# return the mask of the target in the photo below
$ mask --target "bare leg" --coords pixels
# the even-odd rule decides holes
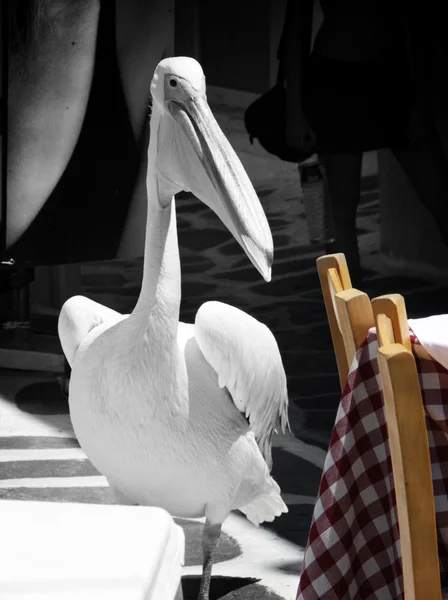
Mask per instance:
[[[448,161],[436,131],[434,130],[431,136],[417,148],[393,148],[392,151],[404,170],[411,184],[425,206],[433,216],[446,246],[448,246]]]
[[[213,525],[207,518],[206,520],[203,532],[202,544],[203,550],[203,570],[199,595],[197,600],[209,600],[209,594],[211,579],[211,575],[213,563],[214,555],[219,542],[222,524]]]
[[[357,153],[331,154],[321,154],[327,177],[329,198],[332,209],[333,217],[335,240],[332,244],[327,246],[327,253],[341,252],[345,254],[350,272],[353,287],[362,287],[361,269],[356,227],[356,220],[357,210],[360,200],[360,190],[362,159],[362,152]]]

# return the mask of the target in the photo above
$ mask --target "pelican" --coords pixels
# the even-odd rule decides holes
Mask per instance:
[[[165,58],[156,68],[151,84],[152,106],[147,173],[148,207],[142,289],[133,312],[125,316],[79,295],[68,300],[61,310],[58,327],[61,344],[72,371],[69,389],[70,413],[76,436],[91,462],[107,479],[119,502],[162,507],[176,517],[205,518],[203,537],[203,567],[199,600],[208,600],[213,557],[219,541],[222,524],[232,510],[240,510],[257,526],[287,511],[278,485],[270,475],[272,434],[279,428],[284,431],[288,425],[288,399],[285,373],[276,340],[267,327],[240,310],[219,302],[205,302],[198,310],[194,324],[179,323],[180,267],[174,196],[181,190],[191,191],[218,215],[266,281],[270,281],[273,256],[273,242],[267,219],[243,166],[215,121],[206,100],[205,76],[199,63],[188,57]]]

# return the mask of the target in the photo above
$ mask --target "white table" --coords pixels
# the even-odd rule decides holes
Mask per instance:
[[[0,506],[0,600],[70,600],[74,599],[117,600],[177,600],[182,598],[180,587],[181,570],[184,560],[184,534],[168,513],[159,508],[17,501],[2,500]]]

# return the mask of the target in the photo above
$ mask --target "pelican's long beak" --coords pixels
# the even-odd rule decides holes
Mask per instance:
[[[214,211],[244,249],[247,255],[266,281],[271,281],[271,267],[273,259],[273,241],[269,225],[260,202],[245,170],[235,152],[219,127],[203,95],[199,95],[182,102],[172,100],[167,102],[167,108],[176,124],[173,128],[172,141],[176,148],[177,178],[183,188],[190,191]]]

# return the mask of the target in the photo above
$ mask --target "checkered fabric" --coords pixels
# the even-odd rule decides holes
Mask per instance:
[[[338,411],[323,472],[308,539],[297,596],[297,600],[404,600],[400,548],[395,495],[380,379],[376,356],[378,347],[376,331],[372,329],[358,351],[352,366]],[[434,488],[441,568],[442,573],[448,568],[448,371],[435,361],[416,357],[426,415]],[[419,343],[411,331],[411,341],[414,346]]]

